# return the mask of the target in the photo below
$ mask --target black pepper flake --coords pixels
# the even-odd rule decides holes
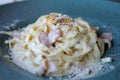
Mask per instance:
[[[41,56],[43,57],[41,58],[46,59],[46,56],[44,55]]]

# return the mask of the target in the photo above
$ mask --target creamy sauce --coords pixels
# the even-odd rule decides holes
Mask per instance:
[[[12,59],[13,64],[14,63],[23,69],[37,75],[41,75],[46,74],[44,75],[60,76],[68,74],[74,74],[82,78],[88,77],[93,75],[100,71],[102,65],[104,64],[100,64],[99,61],[104,52],[104,40],[107,40],[108,45],[109,45],[111,40],[112,40],[112,34],[107,33],[111,38],[110,40],[108,39],[102,39],[107,37],[105,37],[99,38],[96,33],[98,31],[96,27],[91,27],[88,23],[80,18],[76,18],[74,19],[66,15],[55,13],[51,13],[51,14],[40,17],[35,23],[31,24],[24,28],[20,31],[6,32],[2,31],[1,33],[11,35],[13,38],[6,41],[6,44],[9,44],[9,48],[11,52],[10,54]],[[103,36],[107,34],[105,33],[105,34],[101,36]]]

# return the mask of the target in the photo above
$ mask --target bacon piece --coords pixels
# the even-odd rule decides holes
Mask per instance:
[[[103,43],[107,43],[109,48],[111,48],[112,45],[111,42],[113,38],[113,37],[112,33],[101,33],[103,34],[99,37],[105,42]]]
[[[48,36],[50,43],[54,43],[58,37],[60,37],[62,35],[62,31],[60,30],[54,30],[50,31],[50,33],[48,35]]]
[[[60,30],[53,30],[49,32],[51,33],[47,34],[46,32],[40,32],[39,39],[40,42],[49,47],[50,45],[56,41],[56,39],[62,35],[62,31]]]
[[[39,39],[40,42],[49,47],[50,46],[49,37],[48,39],[48,34],[45,32],[40,32]]]
[[[69,72],[74,74],[78,74],[82,76],[85,76],[90,74],[91,72],[92,71],[88,68],[84,66],[76,65],[72,65],[69,71]]]

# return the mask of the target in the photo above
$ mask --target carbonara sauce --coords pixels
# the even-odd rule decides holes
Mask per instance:
[[[98,31],[98,28],[92,27],[85,21],[80,18],[74,18],[74,19],[67,15],[56,13],[50,13],[52,14],[41,16],[35,23],[31,24],[19,31],[5,32],[1,32],[3,33],[11,36],[13,37],[5,42],[8,44],[9,44],[10,54],[11,59],[12,57],[12,62],[27,71],[37,75],[43,75],[43,74],[47,75],[51,75],[55,76],[55,75],[59,76],[60,75],[64,75],[72,73],[76,74],[75,69],[79,70],[79,73],[77,74],[89,74],[93,71],[90,70],[90,68],[84,67],[91,63],[95,63],[100,60],[100,59],[104,52],[104,37],[101,38],[97,36],[96,32]]]

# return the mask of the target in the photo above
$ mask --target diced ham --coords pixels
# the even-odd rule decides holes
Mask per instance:
[[[78,74],[82,76],[89,75],[90,73],[90,69],[83,66],[77,65],[72,65],[69,71],[69,72],[74,74]]]
[[[39,39],[40,42],[49,47],[50,45],[56,41],[56,39],[62,35],[62,31],[60,30],[53,30],[48,33],[44,32],[40,32]]]
[[[45,32],[40,32],[39,39],[40,42],[47,46],[50,46],[49,37],[48,39],[48,34]]]
[[[111,42],[113,38],[113,37],[112,33],[101,33],[103,34],[99,37],[105,42],[103,43],[107,43],[109,48],[111,48],[112,45]]]
[[[48,35],[48,36],[50,43],[54,43],[58,37],[60,37],[62,35],[62,31],[60,30],[54,30],[50,31],[50,33]]]

